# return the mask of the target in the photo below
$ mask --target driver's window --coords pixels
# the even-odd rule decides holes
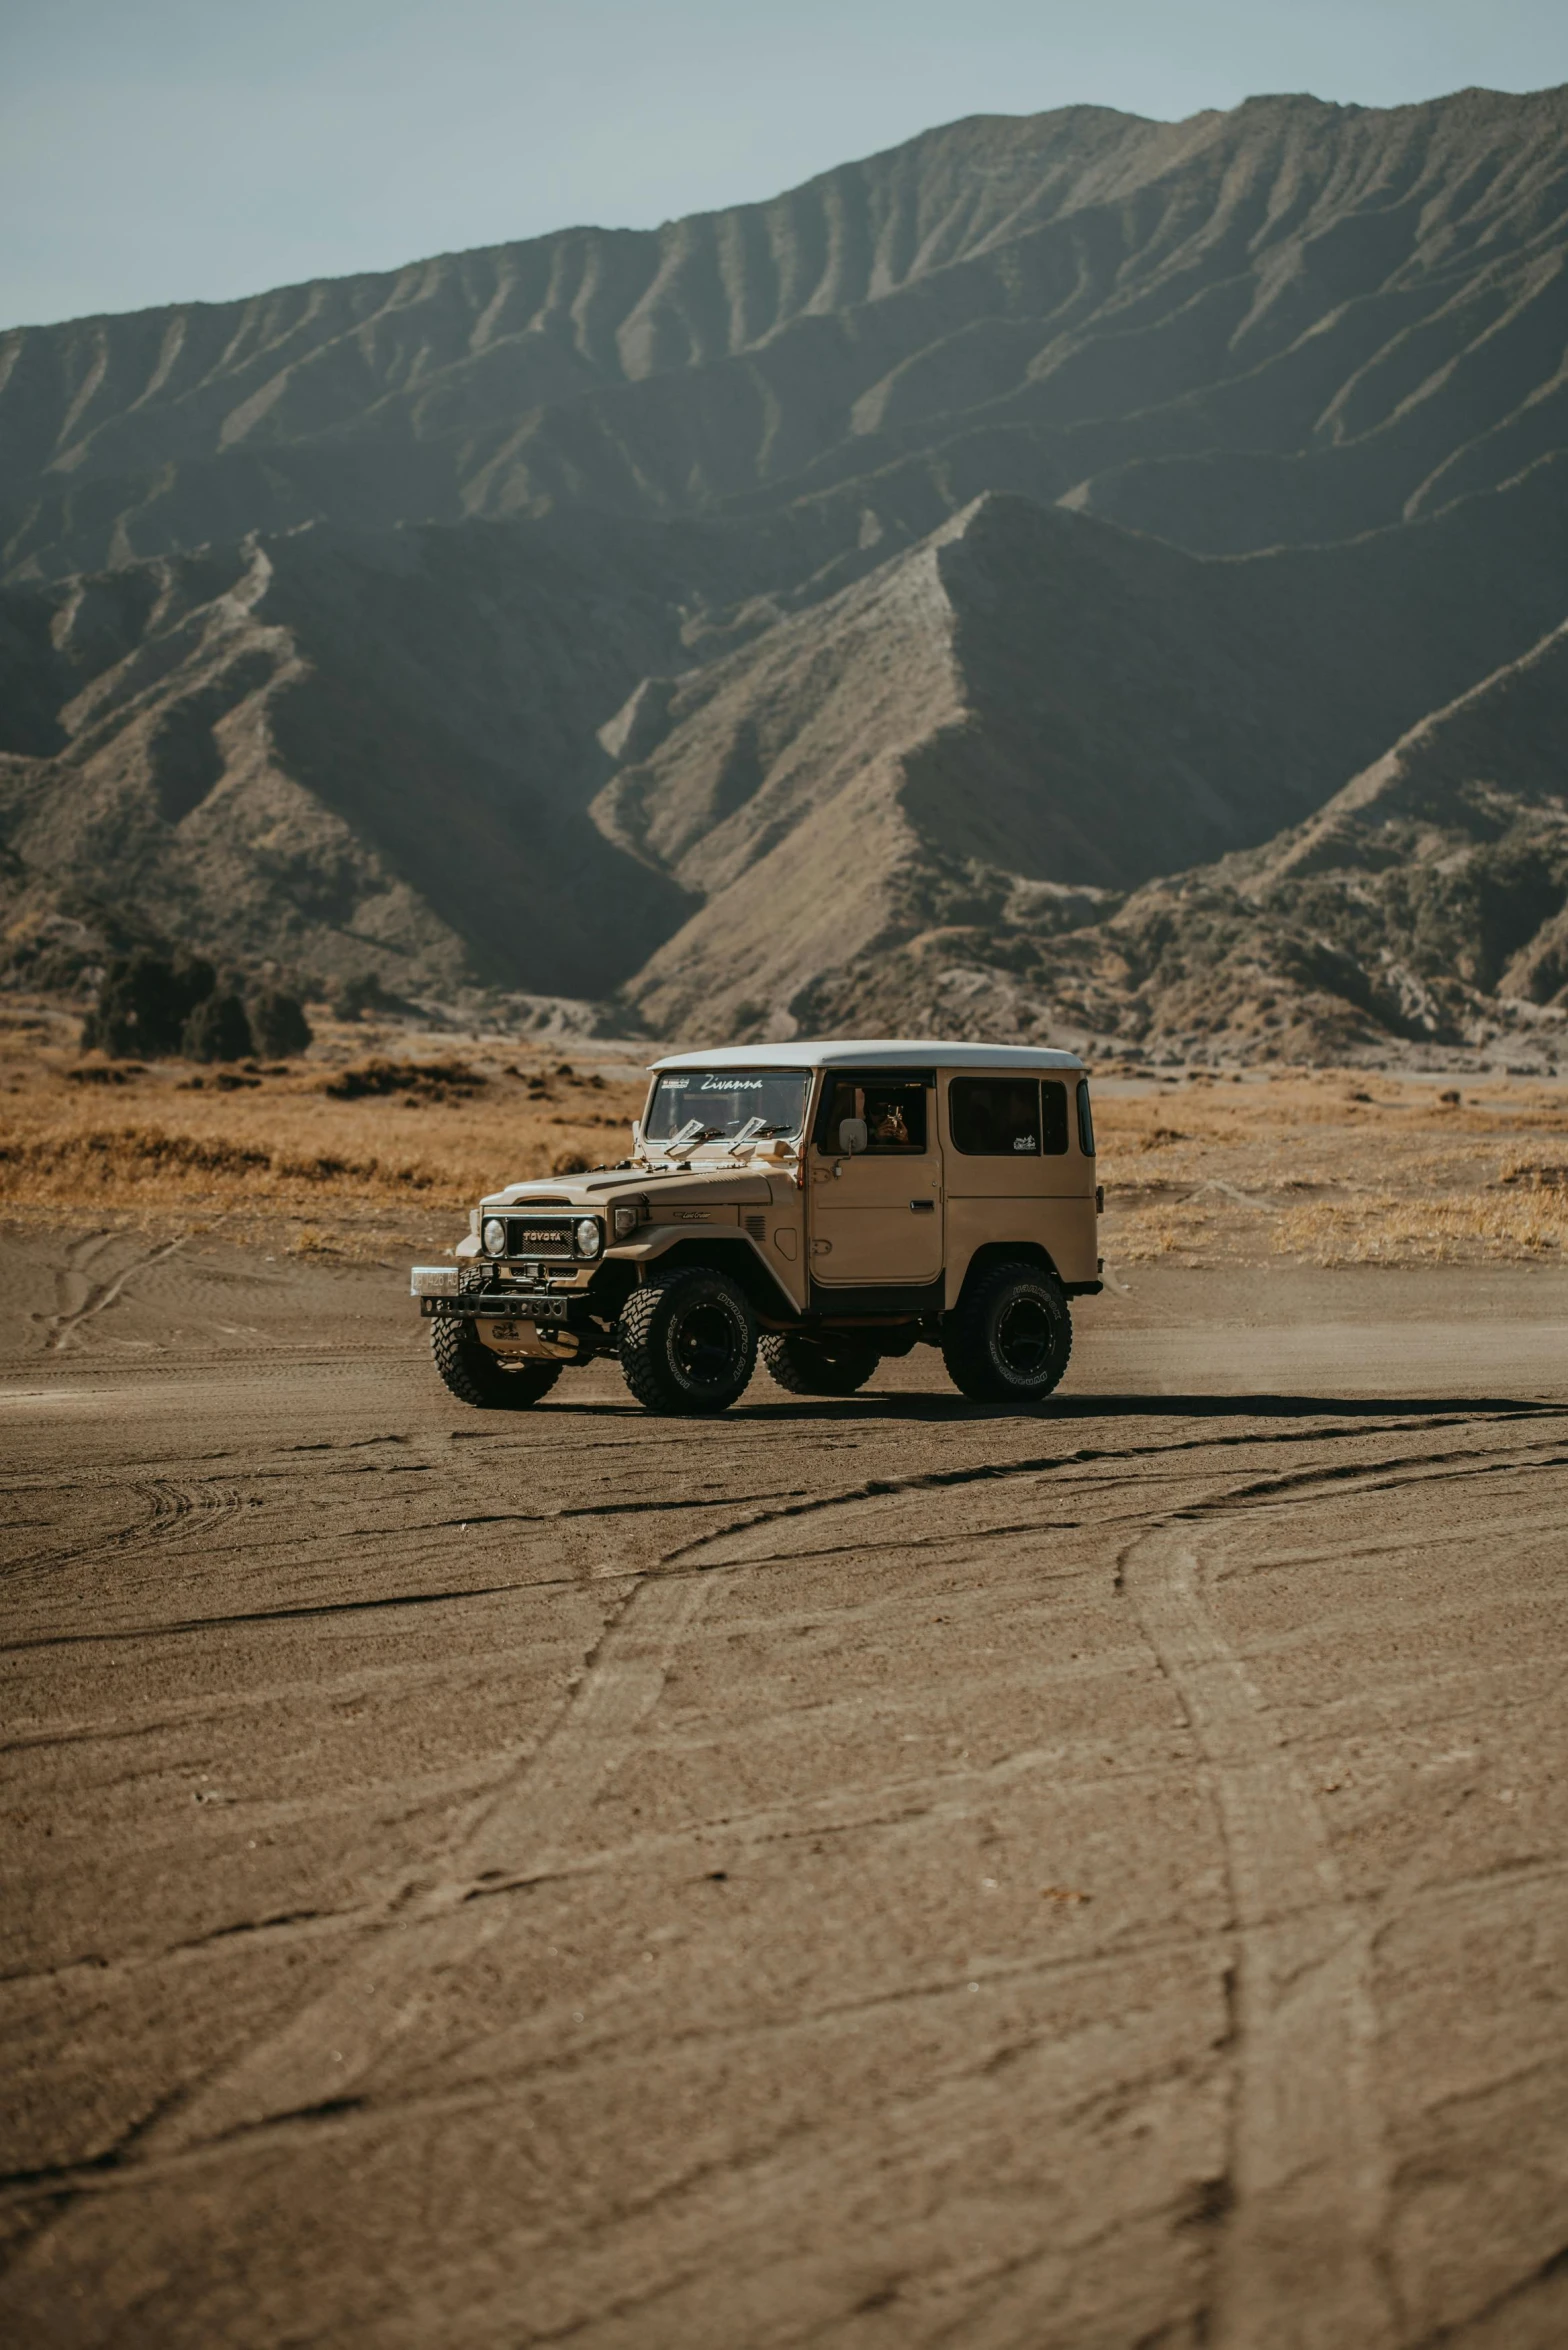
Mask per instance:
[[[831,1155],[837,1155],[840,1126],[845,1120],[859,1118],[865,1120],[868,1155],[907,1155],[924,1153],[927,1146],[927,1091],[924,1084],[852,1078],[834,1079],[826,1090],[824,1114],[819,1129],[820,1147]]]

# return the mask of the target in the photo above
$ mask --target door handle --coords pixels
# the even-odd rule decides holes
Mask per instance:
[[[917,1199],[910,1202],[911,1213],[934,1213],[935,1207],[935,1201],[928,1199]]]

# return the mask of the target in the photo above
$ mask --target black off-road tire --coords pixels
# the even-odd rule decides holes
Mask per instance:
[[[1025,1406],[1046,1399],[1058,1385],[1067,1368],[1072,1346],[1072,1323],[1067,1301],[1054,1275],[1028,1262],[1001,1262],[968,1282],[958,1307],[944,1318],[941,1347],[949,1376],[959,1391],[972,1400]]]
[[[803,1396],[849,1396],[860,1390],[876,1369],[881,1358],[875,1349],[862,1346],[829,1346],[806,1335],[791,1333],[766,1333],[759,1344],[763,1360],[773,1379],[788,1392]]]
[[[519,1409],[533,1405],[549,1392],[561,1375],[561,1364],[529,1359],[514,1365],[503,1362],[465,1323],[454,1318],[438,1318],[431,1323],[431,1349],[436,1368],[447,1389],[462,1402],[477,1408]]]
[[[619,1359],[626,1382],[636,1400],[649,1410],[664,1415],[703,1416],[723,1412],[744,1392],[754,1373],[757,1350],[757,1324],[745,1292],[729,1276],[711,1267],[691,1266],[657,1274],[628,1297],[618,1322]]]

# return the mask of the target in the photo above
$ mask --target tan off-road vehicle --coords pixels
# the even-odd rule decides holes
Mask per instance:
[[[1094,1150],[1088,1084],[1080,1063],[1066,1052],[925,1041],[864,1041],[731,1047],[661,1059],[627,1159],[586,1175],[514,1184],[481,1202],[453,1265],[415,1268],[412,1280],[440,1374],[453,1394],[473,1406],[524,1407],[544,1397],[564,1370],[612,1355],[637,1400],[658,1413],[709,1414],[728,1408],[749,1385],[759,1351],[776,1382],[797,1395],[849,1396],[884,1358],[935,1343],[961,1392],[992,1403],[1031,1404],[1052,1393],[1072,1347],[1068,1298],[1100,1291]]]

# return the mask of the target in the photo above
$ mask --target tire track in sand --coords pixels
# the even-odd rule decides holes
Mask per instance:
[[[1235,2081],[1228,2211],[1220,2238],[1206,2340],[1220,2350],[1322,2350],[1381,2350],[1396,2339],[1395,2317],[1379,2257],[1385,2187],[1379,2125],[1368,2077],[1373,2029],[1370,1970],[1372,1924],[1346,1898],[1320,1813],[1269,1715],[1208,1606],[1192,1531],[1166,1526],[1131,1545],[1121,1575],[1155,1654],[1185,1709],[1215,1801],[1231,1887],[1237,1942],[1232,2043]]]
[[[411,1888],[403,1906],[346,1961],[320,1995],[136,2137],[134,2157],[154,2160],[279,2120],[353,2105],[359,2085],[388,2051],[418,2025],[433,1986],[505,1927],[507,1904],[476,1897],[552,1872],[570,1858],[577,1832],[658,1700],[674,1657],[720,1577],[641,1581],[605,1634],[578,1689],[550,1732],[498,1795],[489,1798],[447,1854],[441,1878]]]
[[[63,1353],[80,1327],[111,1308],[134,1276],[161,1263],[185,1246],[186,1234],[133,1259],[107,1279],[93,1280],[89,1269],[114,1235],[93,1234],[70,1247],[67,1264],[57,1279],[58,1312],[45,1318],[45,1353]],[[72,1280],[85,1285],[84,1301],[73,1309],[66,1302]]]

